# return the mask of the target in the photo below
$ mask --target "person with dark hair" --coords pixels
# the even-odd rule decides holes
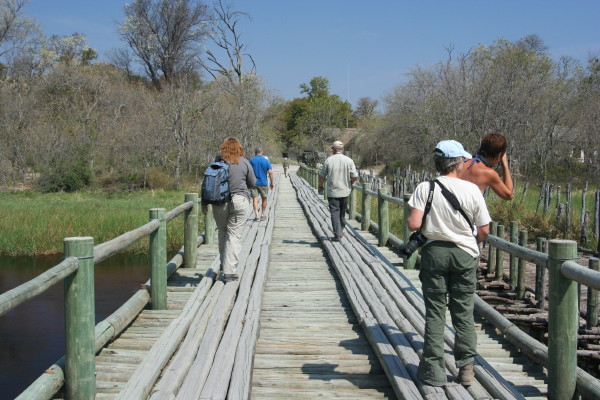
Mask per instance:
[[[460,179],[464,179],[477,185],[482,193],[489,187],[500,197],[505,200],[511,200],[513,197],[513,183],[508,164],[508,160],[506,151],[507,147],[506,139],[503,135],[494,133],[487,133],[482,139],[479,149],[474,157],[465,161],[466,164],[459,176]],[[500,163],[502,170],[502,180],[494,168]]]
[[[454,356],[459,372],[458,379],[463,386],[470,386],[474,377],[473,363],[476,352],[477,338],[474,325],[474,299],[479,252],[478,243],[486,239],[489,232],[490,217],[483,196],[475,184],[458,178],[462,169],[467,167],[463,160],[471,157],[460,143],[453,140],[446,140],[438,143],[434,151],[434,161],[436,169],[440,174],[434,181],[420,183],[407,204],[412,208],[407,221],[410,230],[419,230],[426,239],[421,251],[421,271],[419,275],[422,285],[426,314],[423,354],[418,369],[418,376],[426,384],[439,387],[447,384],[444,357],[444,335],[446,306],[448,302],[455,334]]]
[[[251,194],[253,199],[253,208],[255,216],[255,221],[262,221],[266,220],[267,197],[269,188],[273,190],[274,184],[274,178],[271,164],[268,159],[264,156],[261,148],[257,147],[255,150],[255,157],[249,160],[253,168],[256,178],[256,187],[251,190]],[[259,217],[259,196],[262,200],[262,211]],[[267,174],[270,182],[268,187]]]
[[[220,147],[220,159],[229,164],[229,174],[228,181],[230,197],[223,205],[212,205],[213,214],[218,230],[218,243],[221,266],[225,282],[236,281],[239,277],[237,268],[241,249],[241,242],[244,225],[248,212],[250,197],[249,188],[255,187],[256,179],[252,166],[244,156],[244,150],[240,142],[234,138],[227,138]],[[202,212],[206,215],[207,205],[202,203]]]
[[[327,183],[327,196],[334,236],[330,239],[336,243],[341,240],[346,223],[345,216],[348,204],[348,198],[352,189],[352,184],[356,181],[358,174],[356,167],[352,159],[343,154],[344,150],[344,144],[340,141],[333,141],[332,148],[333,155],[326,159],[319,173],[319,192],[323,192],[325,180]]]

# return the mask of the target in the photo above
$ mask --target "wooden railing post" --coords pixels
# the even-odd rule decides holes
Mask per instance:
[[[499,281],[503,281],[503,275],[504,271],[503,264],[503,253],[500,249],[496,249],[496,262],[495,279]],[[498,224],[497,229],[497,235],[499,238],[504,239],[505,231],[504,225]]]
[[[150,234],[150,274],[151,296],[152,310],[162,310],[167,309],[167,276],[166,265],[167,261],[166,246],[166,221],[164,218],[165,212],[165,208],[156,208],[149,211],[149,219],[152,220],[158,219],[160,222],[159,228]]]
[[[325,180],[323,186],[323,191],[322,196],[323,194],[323,199],[326,201],[328,201],[327,190],[328,192],[328,185],[327,180]],[[318,179],[318,173],[317,175],[317,181]],[[317,182],[317,188],[318,186],[318,180]],[[340,211],[343,212],[343,210]]]
[[[518,283],[518,258],[512,254],[510,254],[509,261],[509,279],[512,291],[515,291]],[[510,221],[509,228],[510,242],[517,244],[519,232],[518,231],[518,221]]]
[[[216,222],[213,215],[212,209],[212,205],[208,204],[207,207],[207,211],[204,217],[204,244],[215,244],[215,236]]]
[[[518,262],[518,273],[517,288],[516,292],[517,296],[517,299],[523,299],[525,292],[525,283],[527,262],[519,257]],[[519,243],[518,241],[519,246],[527,248],[528,234],[527,230],[521,230],[519,233]]]
[[[535,297],[537,301],[537,307],[542,310],[546,309],[545,308],[546,286],[545,284],[546,268],[536,264]],[[547,243],[546,239],[542,237],[538,237],[536,240],[536,250],[539,252],[546,253],[547,249]]]
[[[198,229],[198,193],[187,193],[185,196],[185,202],[193,202],[194,206],[185,212],[184,217],[184,259],[183,266],[187,268],[195,268],[196,264]]]
[[[405,245],[408,241],[412,231],[409,230],[407,220],[411,212],[411,208],[408,203],[411,197],[411,194],[405,194],[403,198],[403,213],[404,211],[403,220],[403,242]],[[405,269],[415,269],[416,265],[417,257],[417,253],[416,251],[409,257],[403,257],[403,264]]]
[[[549,273],[548,359],[548,398],[552,400],[567,399],[572,399],[575,392],[577,376],[577,336],[579,315],[577,311],[577,283],[562,276],[560,270],[565,261],[577,259],[577,242],[569,240],[550,240],[548,244],[549,248],[549,256],[547,265]]]
[[[79,266],[77,271],[65,278],[64,282],[65,302],[65,383],[67,400],[94,400],[96,392],[95,365],[95,312],[94,289],[94,250],[93,237],[73,237],[64,239],[64,254],[66,258],[71,257],[78,258]]]
[[[598,291],[594,289],[588,287],[587,302],[587,313],[586,315],[587,329],[591,329],[597,326],[598,316]],[[590,258],[589,263],[589,268],[595,271],[600,271],[600,260],[597,258]]]
[[[495,275],[496,266],[497,250],[494,246],[490,243],[488,247],[488,274]],[[495,220],[490,223],[490,235],[497,236],[497,228],[498,224]]]
[[[361,230],[368,231],[370,227],[370,222],[371,200],[366,191],[366,183],[361,181],[362,189],[362,211]]]
[[[389,210],[388,201],[383,199],[382,194],[386,193],[386,188],[378,188],[378,220],[379,224],[378,237],[378,246],[386,246],[389,236]]]
[[[349,198],[349,212],[348,210],[349,218],[350,220],[354,220],[356,217],[356,201],[357,203],[356,194],[356,189],[351,184],[351,192]]]

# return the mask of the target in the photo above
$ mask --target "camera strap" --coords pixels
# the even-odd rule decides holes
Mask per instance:
[[[429,212],[430,211],[433,197],[434,189],[434,181],[429,181],[430,185],[430,188],[423,215],[421,225],[417,231],[420,232],[422,229],[425,223],[426,217]]]
[[[461,206],[460,203],[454,194],[447,189],[439,180],[435,179],[434,181],[430,181],[433,185],[433,182],[437,183],[440,187],[442,191],[443,196],[448,200],[452,207],[460,213],[465,218],[469,225],[471,231],[475,231],[473,225]]]

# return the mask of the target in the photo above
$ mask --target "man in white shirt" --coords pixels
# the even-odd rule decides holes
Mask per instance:
[[[323,184],[327,179],[328,190],[327,194],[334,237],[330,240],[340,242],[346,224],[345,215],[348,203],[348,198],[352,189],[352,185],[358,177],[358,172],[352,159],[343,154],[344,146],[341,141],[335,141],[332,146],[333,155],[326,159],[319,174],[319,192],[323,191]]]
[[[441,185],[435,182],[430,209],[423,220],[430,188],[430,182],[420,183],[408,203],[412,209],[407,221],[409,229],[414,230],[421,228],[421,233],[428,239],[421,251],[421,271],[420,275],[426,308],[426,322],[423,354],[418,370],[418,376],[424,383],[434,386],[447,385],[444,360],[444,342],[443,335],[445,324],[446,298],[449,293],[449,306],[453,326],[456,332],[454,351],[454,355],[459,372],[459,381],[465,386],[471,385],[474,377],[473,370],[473,361],[476,354],[476,337],[473,314],[479,251],[477,243],[483,241],[489,233],[489,224],[491,220],[484,199],[477,185],[457,178],[464,166],[464,158],[471,158],[460,143],[452,140],[439,142],[434,151],[434,159],[436,170],[442,175],[436,179],[456,197],[465,215],[453,207],[442,193]]]

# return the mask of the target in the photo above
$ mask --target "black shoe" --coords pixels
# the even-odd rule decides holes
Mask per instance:
[[[334,242],[339,242],[341,241],[341,237],[337,236],[333,236],[335,237],[331,238],[331,241]]]
[[[223,279],[225,283],[236,281],[240,278],[239,277],[237,274],[224,274],[224,279]]]

